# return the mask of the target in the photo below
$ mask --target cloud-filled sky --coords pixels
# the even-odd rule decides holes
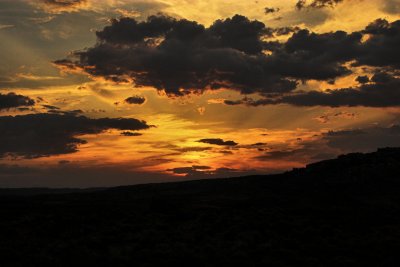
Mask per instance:
[[[400,0],[260,0],[254,1],[232,0],[99,0],[2,0],[0,4],[0,122],[0,187],[93,187],[275,173],[345,153],[372,151],[380,147],[400,145]]]

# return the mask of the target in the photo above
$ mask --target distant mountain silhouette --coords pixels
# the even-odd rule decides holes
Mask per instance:
[[[0,194],[0,256],[0,266],[186,266],[396,266],[400,266],[399,248],[400,244],[400,148],[385,148],[373,153],[364,154],[358,153],[340,156],[336,159],[311,164],[304,168],[277,175],[131,186],[89,191],[53,194],[47,190],[41,195],[26,195]]]

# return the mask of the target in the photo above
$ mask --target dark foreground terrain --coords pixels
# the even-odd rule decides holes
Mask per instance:
[[[18,196],[16,192],[0,191],[0,266],[242,266],[400,266],[400,149],[382,149],[375,153],[346,155],[333,160],[310,165],[306,168],[278,175],[139,186],[123,187],[97,191],[65,192],[60,191],[55,194],[45,190],[40,195],[34,195],[26,191]]]

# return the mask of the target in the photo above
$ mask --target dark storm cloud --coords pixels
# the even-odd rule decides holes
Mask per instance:
[[[387,107],[396,107],[400,106],[400,79],[392,76],[386,73],[378,73],[371,77],[371,83],[365,83],[355,88],[347,88],[336,90],[328,90],[324,92],[310,91],[312,92],[304,92],[286,96],[276,99],[247,100],[235,102],[236,101],[225,101],[225,104],[232,105],[244,103],[251,106],[255,106],[273,104],[279,104],[283,103],[298,106],[322,106],[337,107],[344,106]]]
[[[96,46],[85,51],[75,53],[78,61],[64,60],[55,61],[58,65],[71,69],[83,68],[87,72],[96,76],[103,76],[109,79],[126,81],[126,76],[130,76],[138,86],[153,86],[160,90],[164,89],[171,94],[180,95],[192,89],[203,90],[207,88],[215,89],[225,87],[238,90],[244,93],[253,93],[288,92],[296,88],[296,79],[315,79],[320,80],[333,79],[351,72],[341,64],[353,59],[361,43],[362,33],[347,34],[341,31],[331,33],[317,34],[295,28],[273,30],[265,27],[263,23],[249,20],[238,15],[230,19],[216,21],[210,28],[185,20],[176,20],[166,17],[151,17],[145,22],[137,22],[133,19],[114,20],[112,25],[97,33],[100,41]],[[280,35],[297,31],[286,43],[280,44],[262,41],[263,37],[273,35],[275,31]],[[272,55],[268,56],[263,53],[264,48],[272,50]],[[154,39],[160,40],[159,45]]]
[[[333,7],[337,5],[338,4],[343,2],[343,0],[314,0],[310,3],[309,4],[307,0],[298,0],[295,6],[296,6],[297,9],[300,10],[304,8],[316,8]]]
[[[196,142],[199,142],[209,144],[221,146],[235,146],[239,144],[233,141],[224,141],[223,139],[217,138],[212,138],[210,139],[201,139]]]
[[[227,88],[239,91],[244,94],[256,93],[269,98],[249,104],[254,106],[258,105],[284,103],[307,106],[316,105],[337,106],[341,105],[358,106],[385,106],[398,105],[393,97],[397,95],[397,79],[387,82],[364,83],[360,88],[349,88],[339,91],[292,93],[300,81],[315,80],[333,82],[336,78],[351,74],[351,68],[344,63],[352,62],[352,66],[369,66],[382,68],[388,72],[400,68],[400,54],[397,50],[400,45],[400,21],[390,22],[380,19],[370,24],[363,31],[351,33],[340,31],[317,34],[306,29],[292,28],[269,28],[259,21],[251,21],[245,17],[238,15],[225,20],[218,20],[208,28],[193,21],[179,20],[161,15],[149,17],[146,21],[140,22],[130,18],[115,20],[101,31],[97,32],[98,42],[94,47],[74,53],[72,57],[54,62],[61,68],[68,70],[82,70],[93,76],[100,76],[116,82],[132,80],[138,86],[151,86],[164,91],[169,95],[182,95],[192,92],[200,93],[207,89]],[[295,32],[286,42],[266,41],[265,37]],[[326,0],[319,4],[330,5]],[[370,37],[362,42],[365,35]],[[267,56],[265,50],[271,51]]]
[[[84,140],[77,137],[86,134],[98,134],[108,129],[129,130],[133,131],[147,129],[150,127],[146,122],[134,119],[110,118],[92,119],[82,116],[51,114],[34,114],[19,116],[6,116],[0,117],[0,158],[10,156],[32,158],[63,154],[76,152],[79,145],[87,142]]]
[[[270,67],[270,69],[280,74],[285,77],[290,77],[305,80],[313,79],[318,80],[328,80],[351,73],[352,72],[342,64],[353,59],[359,52],[362,37],[362,33],[354,33],[348,34],[342,31],[319,34],[311,32],[305,29],[294,33],[292,37],[278,49],[274,51],[272,55],[268,58],[267,63]]]
[[[130,18],[113,19],[110,26],[106,26],[102,31],[95,32],[100,41],[107,43],[119,45],[120,44],[135,44],[140,43],[145,41],[145,38],[153,38],[162,37],[168,32],[172,29],[177,22],[175,19],[165,16],[152,16],[148,18],[148,20],[143,22],[139,22],[134,19]],[[187,30],[191,30],[187,24]]]
[[[276,104],[289,104],[297,106],[327,106],[331,107],[350,106],[384,107],[396,107],[400,106],[400,78],[395,77],[387,73],[381,72],[372,76],[370,83],[366,82],[366,79],[360,79],[364,82],[359,87],[334,90],[329,90],[322,92],[318,91],[300,92],[295,94],[287,95],[282,97],[256,100],[245,98],[241,100],[234,101],[230,100],[225,100],[225,104],[230,105],[237,105],[244,104],[250,106],[256,106]]]
[[[365,65],[377,67],[389,67],[399,69],[400,67],[400,55],[399,51],[400,43],[400,19],[391,23],[383,19],[378,19],[366,27],[362,33],[367,34],[371,37],[361,46],[361,50],[355,59],[357,61],[355,65]]]
[[[361,84],[365,84],[369,82],[370,82],[370,80],[368,76],[358,76],[356,79],[356,81],[360,83]]]
[[[371,84],[364,84],[357,88],[349,88],[337,90],[331,90],[324,92],[310,92],[284,97],[278,102],[301,106],[314,106],[318,105],[323,106],[337,107],[342,106],[357,106],[380,107],[400,106],[400,79],[391,77],[391,80],[379,82],[375,81],[377,78],[377,74],[371,79],[375,82]]]
[[[230,88],[244,93],[261,92],[285,92],[293,90],[297,83],[273,71],[273,66],[268,65],[267,56],[262,52],[269,44],[261,39],[273,35],[273,31],[258,21],[251,21],[245,17],[237,15],[232,18],[224,20],[218,20],[208,28],[195,22],[184,20],[178,20],[163,16],[150,16],[146,22],[138,22],[133,19],[125,18],[113,21],[111,26],[105,28],[97,34],[99,41],[97,45],[84,51],[74,53],[75,58],[54,62],[65,69],[83,69],[88,73],[95,76],[101,76],[114,81],[126,81],[127,77],[131,78],[137,86],[151,86],[164,91],[171,95],[182,95],[194,91],[201,92],[206,89]]]
[[[296,33],[284,44],[285,49],[296,53],[300,52],[301,56],[297,70],[294,59],[286,61],[287,71],[286,75],[295,76],[288,70],[293,69],[304,77],[307,77],[308,69],[314,77],[308,77],[319,80],[316,74],[323,75],[319,79],[328,81],[329,76],[333,77],[342,73],[350,72],[340,63],[352,61],[354,66],[371,66],[380,69],[373,75],[371,79],[367,76],[359,76],[356,80],[361,84],[357,87],[335,90],[300,92],[282,95],[279,97],[256,100],[245,98],[241,100],[226,100],[225,104],[232,105],[246,104],[250,106],[268,105],[285,103],[300,106],[329,106],[333,107],[344,106],[356,106],[383,107],[400,106],[400,80],[398,71],[400,67],[400,56],[398,52],[400,45],[400,21],[389,22],[385,20],[378,19],[366,27],[363,31],[350,34],[342,32],[323,34],[316,34],[303,30]],[[316,73],[312,70],[318,66],[327,69],[326,73],[322,70]],[[360,37],[368,33],[369,38],[364,42],[360,43]],[[337,73],[333,72],[328,76],[329,72],[337,70]],[[312,64],[319,61],[321,63]],[[301,70],[301,66],[306,69]],[[307,67],[312,65],[314,68]]]
[[[125,100],[126,103],[131,104],[141,105],[145,103],[146,99],[146,98],[139,96],[133,96],[131,97],[130,97],[126,99]]]
[[[32,106],[36,103],[35,102],[34,100],[28,97],[22,95],[18,95],[14,93],[2,94],[0,92],[0,111],[5,109],[21,107],[22,106]]]

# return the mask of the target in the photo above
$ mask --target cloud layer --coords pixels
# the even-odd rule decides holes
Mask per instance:
[[[340,3],[344,1],[345,0],[314,0],[309,3],[308,2],[307,0],[298,0],[296,4],[296,8],[300,10],[300,9],[307,8],[316,8],[333,7]]]
[[[49,13],[55,13],[68,12],[77,11],[82,8],[87,7],[88,7],[90,1],[86,0],[32,0],[28,0],[29,3],[35,6],[40,8]]]
[[[222,146],[235,146],[239,144],[234,141],[224,141],[223,139],[217,138],[211,138],[209,139],[202,139],[198,140],[198,142],[203,143],[215,145]]]
[[[318,91],[300,92],[293,94],[275,98],[254,100],[249,98],[245,98],[237,101],[225,100],[224,104],[231,105],[239,105],[244,104],[250,106],[257,106],[277,104],[289,104],[297,106],[325,106],[334,107],[347,106],[390,107],[395,107],[400,106],[400,78],[395,77],[387,73],[378,73],[371,77],[371,81],[364,79],[360,80],[364,81],[360,86],[352,88],[346,88],[335,90],[327,90],[323,92]]]
[[[26,106],[33,106],[36,102],[31,98],[13,93],[3,94],[0,93],[0,111],[4,109],[14,108]]]
[[[113,20],[112,25],[96,33],[99,40],[97,45],[84,51],[74,53],[74,58],[56,61],[56,64],[68,70],[74,70],[81,69],[93,76],[98,76],[115,81],[127,81],[132,80],[138,86],[151,86],[164,91],[170,95],[183,95],[194,91],[200,93],[207,89],[230,88],[244,93],[259,92],[285,92],[293,90],[296,86],[296,82],[271,71],[274,66],[269,66],[264,50],[273,45],[261,39],[274,33],[259,21],[251,21],[245,17],[237,15],[229,19],[217,21],[208,28],[194,21],[178,20],[164,16],[150,16],[147,21],[139,22],[130,18],[123,18],[119,20]]]
[[[284,43],[270,40],[283,29],[270,29],[262,23],[239,15],[223,20],[217,20],[208,28],[196,22],[159,15],[150,17],[145,21],[140,22],[130,18],[114,19],[111,25],[97,32],[98,42],[95,46],[82,51],[74,52],[71,58],[56,61],[55,64],[66,71],[83,71],[94,77],[100,77],[117,82],[131,81],[137,86],[149,86],[165,91],[168,95],[179,96],[191,93],[201,93],[205,90],[227,88],[246,94],[257,93],[266,98],[257,103],[249,103],[254,105],[284,103],[307,106],[314,105],[339,106],[398,106],[397,101],[392,98],[398,95],[398,70],[400,66],[400,57],[397,50],[400,45],[400,21],[389,22],[380,18],[367,26],[363,31],[348,33],[341,31],[322,33],[313,33],[306,29],[289,29],[294,34]],[[378,69],[376,73],[384,73],[392,79],[385,81],[379,81],[379,74],[373,75],[371,83],[365,82],[357,88],[345,88],[337,91],[293,93],[300,81],[314,80],[332,82],[337,78],[352,74],[354,68],[365,66]],[[316,5],[331,5],[329,1],[315,1]]]
[[[98,134],[108,129],[129,130],[134,131],[147,129],[150,127],[146,122],[135,119],[110,118],[92,119],[82,116],[77,116],[66,114],[35,114],[15,116],[6,116],[0,117],[0,139],[2,144],[0,147],[0,158],[8,156],[19,157],[32,158],[71,153],[76,152],[79,145],[87,142],[84,140],[77,137],[86,134]]]
[[[141,105],[145,103],[146,99],[146,98],[139,96],[133,96],[131,97],[130,97],[126,99],[125,100],[126,103],[130,104]]]

